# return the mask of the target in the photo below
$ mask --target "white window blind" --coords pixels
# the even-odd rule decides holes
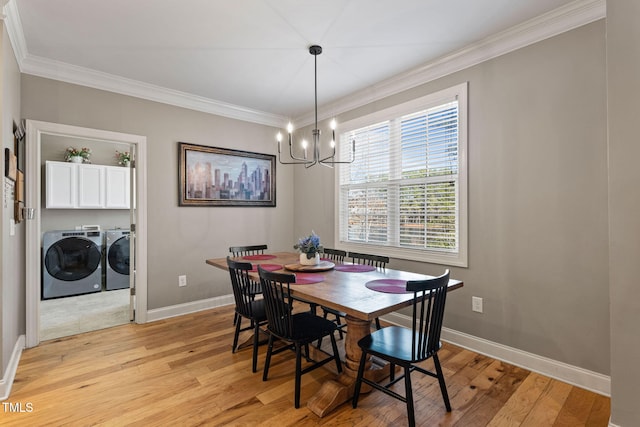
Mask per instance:
[[[348,150],[355,140],[356,154],[355,162],[338,168],[338,235],[341,245],[351,250],[359,250],[399,257],[466,266],[466,166],[461,155],[466,149],[466,85],[460,85],[450,90],[378,113],[354,122],[349,129],[340,134],[339,144],[341,150]]]

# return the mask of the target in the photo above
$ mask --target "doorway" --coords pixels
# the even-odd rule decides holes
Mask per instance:
[[[98,151],[114,152],[114,146],[121,151],[128,149],[135,161],[130,171],[129,191],[128,195],[130,208],[126,212],[125,217],[102,219],[102,223],[113,224],[117,230],[131,227],[131,240],[130,253],[135,262],[135,271],[132,264],[130,277],[131,289],[112,291],[129,298],[129,317],[137,323],[146,323],[146,276],[146,137],[59,124],[27,120],[26,205],[34,209],[33,219],[28,221],[26,227],[26,262],[27,266],[26,281],[26,347],[32,347],[40,343],[40,311],[42,298],[41,279],[43,273],[41,253],[43,240],[43,232],[55,227],[57,220],[55,214],[45,220],[45,229],[43,229],[43,202],[46,203],[44,196],[43,177],[45,170],[42,164],[51,154],[44,147],[59,139],[70,139],[81,146],[92,145]],[[108,210],[94,209],[85,211],[71,229],[81,232],[85,229],[91,229]],[[86,306],[86,302],[78,302],[79,306]],[[80,209],[72,212],[84,211]]]

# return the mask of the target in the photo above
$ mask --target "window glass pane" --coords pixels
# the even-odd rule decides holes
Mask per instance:
[[[356,243],[358,251],[366,243],[379,248],[385,245],[391,253],[408,254],[422,260],[438,259],[443,260],[456,256],[466,261],[466,226],[460,231],[461,199],[466,207],[466,185],[461,186],[461,177],[466,180],[466,171],[459,163],[461,149],[466,151],[466,140],[461,144],[460,135],[466,136],[466,126],[461,129],[460,116],[461,107],[466,109],[466,88],[458,85],[455,90],[447,92],[447,96],[428,96],[410,105],[418,108],[407,114],[392,113],[412,111],[410,106],[392,108],[371,115],[373,124],[358,127],[340,135],[341,150],[350,149],[351,141],[355,141],[355,162],[338,168],[339,195],[339,239],[345,244]],[[459,93],[463,93],[463,106],[458,101]],[[465,247],[461,250],[461,240]]]

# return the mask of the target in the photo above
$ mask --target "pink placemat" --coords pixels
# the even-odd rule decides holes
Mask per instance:
[[[246,260],[267,260],[277,258],[277,256],[273,255],[263,254],[260,254],[256,255],[251,255],[243,256],[242,258]]]
[[[316,273],[295,273],[296,279],[295,285],[309,284],[318,283],[324,281],[324,276]]]
[[[397,279],[376,279],[378,280],[373,280],[366,283],[365,286],[370,289],[375,291],[387,293],[412,293],[406,291],[406,281]]]
[[[275,271],[279,270],[283,268],[283,266],[279,264],[259,264],[264,270],[271,271]],[[256,272],[258,271],[258,264],[253,264],[252,267],[251,271]]]
[[[335,266],[335,270],[345,272],[367,272],[376,270],[377,269],[373,266],[356,264],[341,264]]]

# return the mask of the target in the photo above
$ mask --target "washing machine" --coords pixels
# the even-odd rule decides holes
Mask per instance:
[[[126,229],[115,229],[105,231],[105,264],[106,268],[105,283],[106,290],[111,290],[129,288],[130,284],[129,278],[130,270],[129,262],[130,258],[130,231]]]
[[[43,236],[42,261],[42,299],[48,299],[102,291],[102,264],[103,232],[93,230],[89,231],[63,230],[45,232]]]

